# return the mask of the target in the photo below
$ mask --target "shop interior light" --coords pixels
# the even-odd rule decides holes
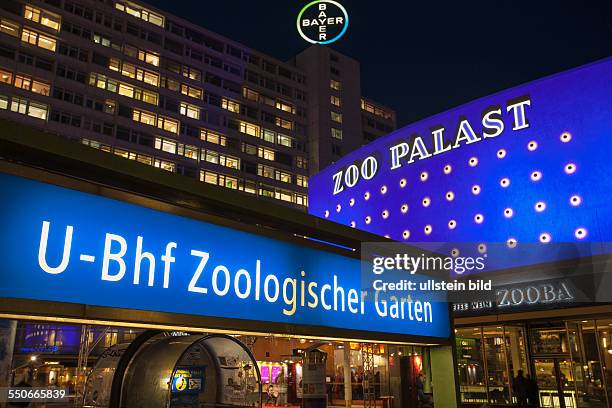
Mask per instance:
[[[446,193],[446,197],[447,201],[453,201],[455,197],[455,196],[454,192],[450,191]]]
[[[479,213],[474,216],[474,220],[477,224],[481,224],[484,220],[484,216],[481,214]]]
[[[515,248],[517,246],[518,242],[515,238],[511,237],[509,237],[506,243],[509,248]]]
[[[370,193],[369,192],[365,192],[364,194],[364,198],[366,201],[369,200],[370,196]]]
[[[474,195],[476,195],[480,194],[481,191],[481,187],[478,185],[473,185],[471,190]]]
[[[402,178],[399,183],[401,188],[404,188],[406,186],[407,182],[405,178]]]
[[[356,227],[356,223],[355,221],[351,221],[350,224],[351,227],[354,228]]]
[[[486,253],[487,249],[487,248],[486,244],[482,243],[478,245],[478,252],[482,254]]]
[[[371,218],[370,216],[366,216],[365,218],[365,222],[366,224],[370,224],[371,222]]]
[[[425,182],[428,178],[428,172],[424,171],[422,173],[421,171],[420,177],[421,181]]]
[[[505,149],[499,149],[497,152],[497,157],[500,159],[502,159],[506,157],[507,153]]]
[[[339,212],[341,211],[342,207],[340,204],[337,204],[336,208],[336,212],[340,213]]]
[[[500,186],[504,188],[508,187],[510,184],[510,179],[506,177],[500,180]]]
[[[452,220],[449,220],[448,224],[448,228],[451,229],[451,230],[456,228],[457,224],[456,220],[450,219]]]
[[[476,167],[478,164],[478,158],[474,157],[471,157],[468,161],[469,166],[472,167]]]
[[[404,203],[403,205],[402,203],[401,209],[400,207],[401,212],[405,214],[408,210],[408,204]]]
[[[423,208],[424,207],[428,207],[431,203],[431,199],[428,197],[424,197],[422,201]]]
[[[410,231],[408,230],[404,230],[402,234],[403,239],[408,239],[410,236]]]
[[[330,214],[329,211],[330,210],[325,210],[324,216],[326,217],[324,218],[328,218]]]
[[[453,248],[451,251],[451,256],[454,257],[458,257],[460,254],[460,252],[458,248]]]
[[[383,210],[381,216],[382,214],[382,218],[384,219],[387,219],[389,216],[389,211],[387,210]]]
[[[382,195],[386,194],[387,190],[387,186],[385,185],[383,185],[380,189],[381,194],[384,194]]]
[[[426,225],[424,228],[424,232],[426,235],[430,235],[432,231],[432,226],[430,225]]]
[[[349,206],[352,207],[353,207],[355,203],[355,199],[353,198],[352,197],[349,201]]]
[[[541,180],[542,176],[542,173],[539,171],[533,171],[530,177],[533,182]]]
[[[452,171],[452,166],[449,164],[448,164],[444,166],[444,174],[450,174]]]

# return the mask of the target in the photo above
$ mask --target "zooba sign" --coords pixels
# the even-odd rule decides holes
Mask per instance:
[[[340,3],[330,0],[317,0],[307,4],[300,12],[297,19],[297,29],[301,37],[310,43],[323,45],[333,43],[343,36],[348,27],[348,14],[345,9]]]

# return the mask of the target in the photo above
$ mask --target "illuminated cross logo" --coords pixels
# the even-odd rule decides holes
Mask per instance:
[[[311,43],[316,44],[329,44],[334,42],[344,35],[348,27],[348,15],[345,8],[338,2],[331,0],[316,0],[305,5],[298,15],[297,22],[297,29],[302,38]]]

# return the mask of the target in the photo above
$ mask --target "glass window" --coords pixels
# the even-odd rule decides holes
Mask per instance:
[[[274,161],[275,159],[275,153],[273,150],[261,147],[259,147],[258,152],[258,156],[266,160]]]
[[[131,86],[125,83],[120,83],[118,93],[123,96],[129,97],[130,98],[134,98],[134,87]]]
[[[276,125],[285,129],[292,130],[293,128],[293,122],[279,117],[276,117],[275,120]]]
[[[155,159],[154,164],[155,167],[160,168],[166,171],[171,172],[175,172],[176,168],[176,167],[175,163],[159,159]]]
[[[8,96],[2,95],[0,95],[0,109],[6,110],[7,108],[8,110]]]
[[[333,138],[340,140],[342,140],[342,130],[334,128],[331,128],[331,134]]]
[[[224,146],[226,146],[226,138],[225,136],[213,131],[206,129],[201,129],[200,132],[200,139],[208,142]]]
[[[341,106],[341,101],[340,97],[333,95],[330,96],[330,101],[332,105],[339,107]]]
[[[28,102],[26,99],[17,97],[13,97],[11,103],[11,111],[22,114],[26,114],[27,112],[27,108]]]
[[[47,96],[49,95],[50,91],[50,85],[46,83],[37,80],[33,80],[31,90],[32,92]]]
[[[239,103],[226,98],[222,98],[221,104],[222,108],[230,111],[235,113],[239,113],[240,111],[240,105]]]
[[[291,174],[286,172],[276,170],[278,171],[275,172],[276,180],[287,183],[291,183],[292,182],[292,178]]]
[[[247,99],[257,102],[259,98],[259,93],[249,88],[245,87],[243,89],[243,96]]]
[[[18,88],[29,90],[30,90],[31,84],[31,79],[27,76],[20,74],[16,74],[15,79],[14,86]]]
[[[461,396],[461,401],[467,403],[475,403],[482,404],[487,403],[487,393],[485,379],[483,351],[482,349],[483,343],[481,327],[469,328],[459,328],[455,330],[457,357],[458,373]]]
[[[341,84],[339,81],[332,79],[330,81],[330,88],[337,91],[340,91],[342,87],[341,88]]]
[[[277,100],[276,103],[276,108],[290,113],[295,113],[295,108],[290,104],[286,102],[279,100]]]
[[[264,177],[270,178],[274,178],[274,168],[269,166],[258,164],[258,175]]]
[[[194,119],[199,119],[200,117],[200,111],[199,107],[183,102],[181,102],[180,107],[180,114],[181,114]]]
[[[176,142],[165,138],[156,137],[155,142],[155,148],[159,150],[161,150],[168,153],[176,154],[177,150],[177,146]]]
[[[134,109],[133,112],[133,120],[147,125],[154,126],[155,126],[156,120],[156,116],[155,114],[150,112],[144,111],[138,109]]]
[[[60,31],[61,18],[58,16],[45,10],[34,7],[29,5],[25,5],[24,12],[24,18],[40,24],[52,29],[56,31]]]
[[[292,138],[286,135],[282,134],[279,133],[277,136],[277,142],[280,146],[281,145],[289,147],[292,147],[293,143],[292,142]]]
[[[181,93],[188,96],[199,99],[202,99],[203,92],[201,89],[190,86],[186,84],[181,84]]]
[[[158,118],[157,125],[158,128],[165,130],[172,133],[178,134],[179,126],[179,122],[170,118],[163,116],[160,115]]]
[[[268,142],[271,143],[275,143],[276,141],[276,132],[272,131],[268,129],[264,129],[263,132],[263,139]]]
[[[143,50],[138,50],[138,59],[147,63],[155,66],[159,66],[159,56],[155,53],[149,51]]]
[[[19,37],[19,32],[20,28],[19,24],[16,23],[1,17],[0,18],[0,32],[10,35],[14,37]]]
[[[260,137],[260,127],[251,123],[240,121],[239,128],[240,132],[253,136],[258,137]]]
[[[308,186],[308,176],[298,175],[296,177],[296,184],[301,187],[307,188]]]
[[[331,111],[331,120],[336,122],[338,123],[342,123],[342,114],[337,112]]]

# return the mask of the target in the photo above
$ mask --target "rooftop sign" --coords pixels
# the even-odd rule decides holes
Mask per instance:
[[[297,19],[297,29],[301,37],[310,43],[323,45],[333,43],[343,36],[347,29],[349,20],[347,10],[339,3],[332,0],[315,0],[304,6],[300,12]]]

